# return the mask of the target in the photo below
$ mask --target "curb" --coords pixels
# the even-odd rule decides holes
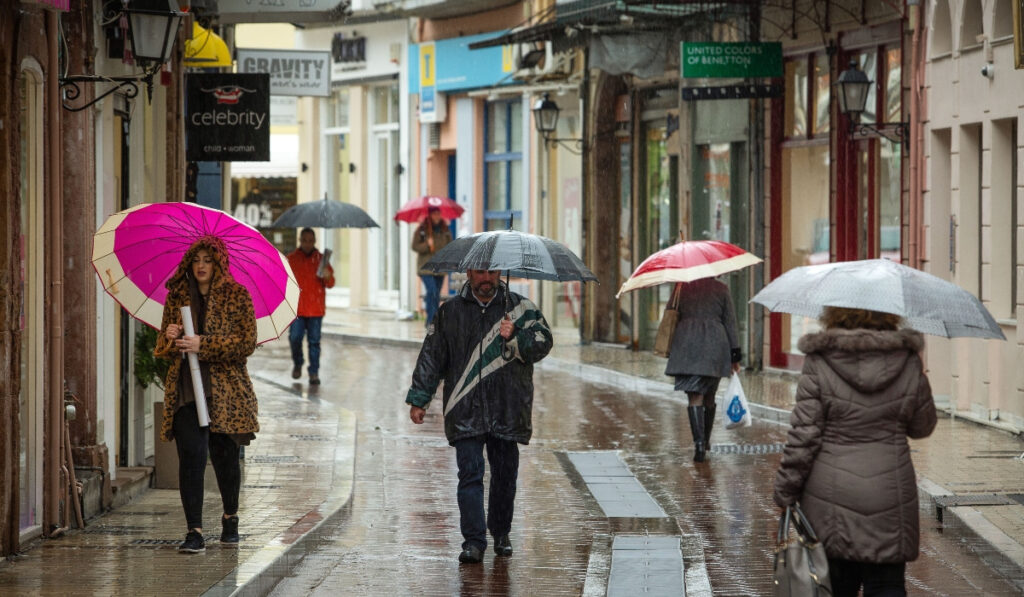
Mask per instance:
[[[254,597],[267,595],[310,553],[315,549],[315,545],[322,537],[324,528],[333,526],[346,514],[354,492],[355,477],[357,420],[354,412],[339,407],[337,429],[339,437],[350,437],[352,441],[335,448],[334,459],[334,477],[330,496],[323,502],[311,510],[237,567],[234,571],[203,593],[203,597]],[[259,378],[261,382],[279,386],[275,381]]]

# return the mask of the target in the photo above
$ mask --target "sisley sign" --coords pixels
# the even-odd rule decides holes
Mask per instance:
[[[270,73],[270,91],[272,95],[329,97],[330,93],[331,53],[326,51],[304,51],[247,49],[238,48],[237,53],[237,62],[240,73]]]
[[[186,75],[186,160],[194,161],[270,161],[270,76],[265,73],[201,73]]]

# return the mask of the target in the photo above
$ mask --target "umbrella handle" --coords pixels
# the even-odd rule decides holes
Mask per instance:
[[[511,305],[509,283],[510,275],[508,271],[506,271],[506,287],[503,304],[504,310],[503,318],[508,317],[511,310]],[[514,359],[515,355],[513,350],[507,347],[507,340],[502,336],[501,351],[502,358],[506,361],[510,361]]]

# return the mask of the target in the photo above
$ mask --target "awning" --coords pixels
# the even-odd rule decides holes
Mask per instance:
[[[232,65],[232,57],[224,40],[212,32],[200,26],[197,22],[193,21],[192,39],[186,40],[185,44],[183,64],[187,67],[228,67]]]
[[[287,134],[271,134],[270,144],[271,160],[263,162],[231,162],[231,178],[278,178],[297,177],[300,170],[298,157],[299,139],[297,134],[291,133]]]

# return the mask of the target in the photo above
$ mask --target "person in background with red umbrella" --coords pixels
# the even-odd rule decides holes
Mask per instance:
[[[321,271],[320,267],[323,256],[315,247],[316,238],[312,228],[306,227],[300,231],[300,246],[287,257],[300,289],[300,293],[296,319],[292,322],[289,333],[289,338],[294,366],[292,372],[292,378],[297,379],[301,376],[303,361],[302,343],[304,335],[308,338],[309,376],[309,385],[320,385],[319,372],[320,345],[322,321],[325,314],[325,290],[334,286],[333,268],[325,263]]]
[[[704,462],[706,452],[710,447],[710,434],[716,412],[715,395],[721,379],[740,369],[741,352],[734,308],[727,285],[713,278],[705,278],[677,284],[669,308],[675,307],[680,313],[673,337],[665,373],[675,377],[675,390],[686,392],[689,401],[688,416],[695,447],[693,462]]]
[[[422,269],[435,253],[447,245],[453,239],[448,224],[442,217],[440,208],[431,206],[426,217],[415,230],[412,243],[412,249],[418,254],[417,267],[425,289],[425,296],[426,326],[430,326],[438,309],[440,301],[440,290],[444,283],[444,276]]]

